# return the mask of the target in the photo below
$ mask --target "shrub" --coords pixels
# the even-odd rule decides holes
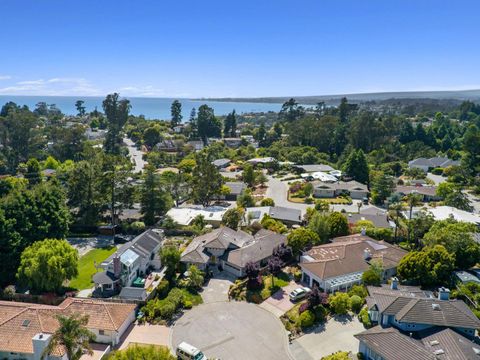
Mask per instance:
[[[184,303],[183,307],[186,309],[191,309],[193,306],[192,302],[189,300],[185,300]]]
[[[327,310],[324,306],[320,305],[318,305],[314,308],[313,312],[314,312],[316,322],[324,322],[326,319],[328,311]]]
[[[162,319],[170,320],[173,316],[177,308],[175,304],[167,299],[165,299],[160,301],[160,303],[158,307],[159,314]]]
[[[349,303],[351,310],[357,313],[361,310],[363,304],[363,300],[360,296],[356,295],[352,295],[350,298],[350,303]]]
[[[310,310],[306,310],[301,314],[300,315],[297,321],[297,325],[301,327],[302,328],[307,328],[313,326],[313,325],[315,321],[315,317],[314,313]]]
[[[431,170],[432,174],[437,175],[442,175],[444,171],[444,169],[442,168],[435,168]]]
[[[262,198],[260,205],[263,206],[275,206],[274,200],[270,198],[264,198],[263,200]]]
[[[181,306],[183,306],[184,294],[182,290],[178,288],[173,288],[169,293],[166,299],[167,300],[173,303],[177,308]]]
[[[305,302],[301,304],[299,308],[299,314],[301,314],[309,309],[309,303],[307,302]]]
[[[348,292],[348,294],[350,297],[354,295],[356,295],[363,299],[365,299],[368,295],[367,288],[361,285],[354,285]]]
[[[161,299],[165,298],[168,294],[169,288],[169,281],[165,279],[162,279],[158,285],[157,288],[157,294],[160,299]]]
[[[130,225],[130,229],[135,233],[139,233],[145,230],[145,223],[140,221],[135,221]]]
[[[314,201],[314,199],[310,197],[309,197],[305,199],[305,203],[308,204],[312,204]]]
[[[369,328],[372,326],[368,312],[368,309],[365,307],[359,312],[358,317],[360,321],[361,321],[365,328]]]
[[[336,314],[340,315],[347,314],[349,309],[349,303],[350,298],[347,293],[338,292],[337,293],[330,295],[329,298],[330,309]]]

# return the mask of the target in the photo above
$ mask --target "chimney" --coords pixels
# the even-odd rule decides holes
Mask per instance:
[[[441,300],[449,300],[450,294],[450,290],[448,288],[442,287],[438,289],[438,299]]]
[[[113,258],[113,264],[114,276],[117,278],[119,278],[121,273],[121,267],[120,258],[116,252]]]
[[[363,227],[361,229],[361,234],[362,236],[366,236],[366,229],[367,228]]]
[[[364,249],[363,253],[364,259],[364,260],[368,260],[371,259],[371,255],[368,249]]]
[[[51,339],[51,335],[49,334],[38,333],[32,338],[33,350],[33,359],[36,360],[40,360],[46,347],[49,345]]]
[[[392,277],[391,280],[391,289],[394,290],[398,290],[398,278],[396,277]]]

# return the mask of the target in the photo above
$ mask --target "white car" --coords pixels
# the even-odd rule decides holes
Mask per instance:
[[[310,288],[306,287],[300,287],[298,288],[293,290],[289,295],[291,301],[294,302],[300,300],[304,298],[312,291]]]
[[[181,342],[177,347],[176,352],[178,359],[183,360],[207,360],[207,358],[200,350],[193,346],[185,342]]]

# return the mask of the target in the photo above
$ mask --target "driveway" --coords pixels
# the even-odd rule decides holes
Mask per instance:
[[[292,290],[302,286],[302,285],[296,283],[293,281],[288,285],[279,290],[270,297],[260,304],[259,306],[273,313],[275,316],[280,317],[296,305],[290,301],[289,294]]]
[[[174,350],[180,342],[185,341],[203,351],[207,357],[234,360],[254,359],[271,360],[283,360],[292,359],[287,346],[288,341],[286,331],[278,318],[256,305],[243,302],[216,302],[200,305],[185,313],[177,322],[172,330],[171,346]]]
[[[230,287],[234,282],[235,278],[224,271],[216,274],[213,278],[209,279],[207,284],[203,288],[201,295],[204,303],[209,303],[223,301],[228,301],[228,291]]]
[[[310,332],[297,339],[292,342],[292,350],[297,360],[318,359],[338,351],[350,351],[353,353],[358,353],[359,341],[353,336],[365,330],[363,326],[356,317],[346,316],[341,317],[332,318],[326,323],[316,328]]]
[[[127,348],[131,343],[132,345],[137,344],[160,345],[169,346],[170,328],[162,325],[157,325],[145,324],[141,325],[137,324],[132,324],[126,332],[120,342],[119,349],[123,349]]]

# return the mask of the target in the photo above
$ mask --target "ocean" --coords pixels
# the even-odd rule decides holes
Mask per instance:
[[[68,115],[75,115],[77,112],[75,106],[76,100],[84,100],[87,113],[94,110],[96,106],[99,111],[103,111],[102,106],[103,97],[62,96],[30,96],[0,95],[0,107],[8,101],[12,101],[21,106],[26,105],[33,110],[38,102],[45,102],[48,104],[54,104],[64,113]],[[238,114],[252,112],[258,112],[279,111],[281,108],[281,104],[269,103],[228,102],[208,101],[198,101],[187,99],[178,99],[182,104],[182,112],[184,121],[188,120],[192,108],[195,107],[198,111],[198,107],[205,104],[213,108],[216,115],[225,115],[235,109]],[[128,97],[132,106],[131,113],[135,115],[143,115],[148,119],[159,119],[168,120],[171,118],[170,109],[171,104],[174,98],[150,98]]]

